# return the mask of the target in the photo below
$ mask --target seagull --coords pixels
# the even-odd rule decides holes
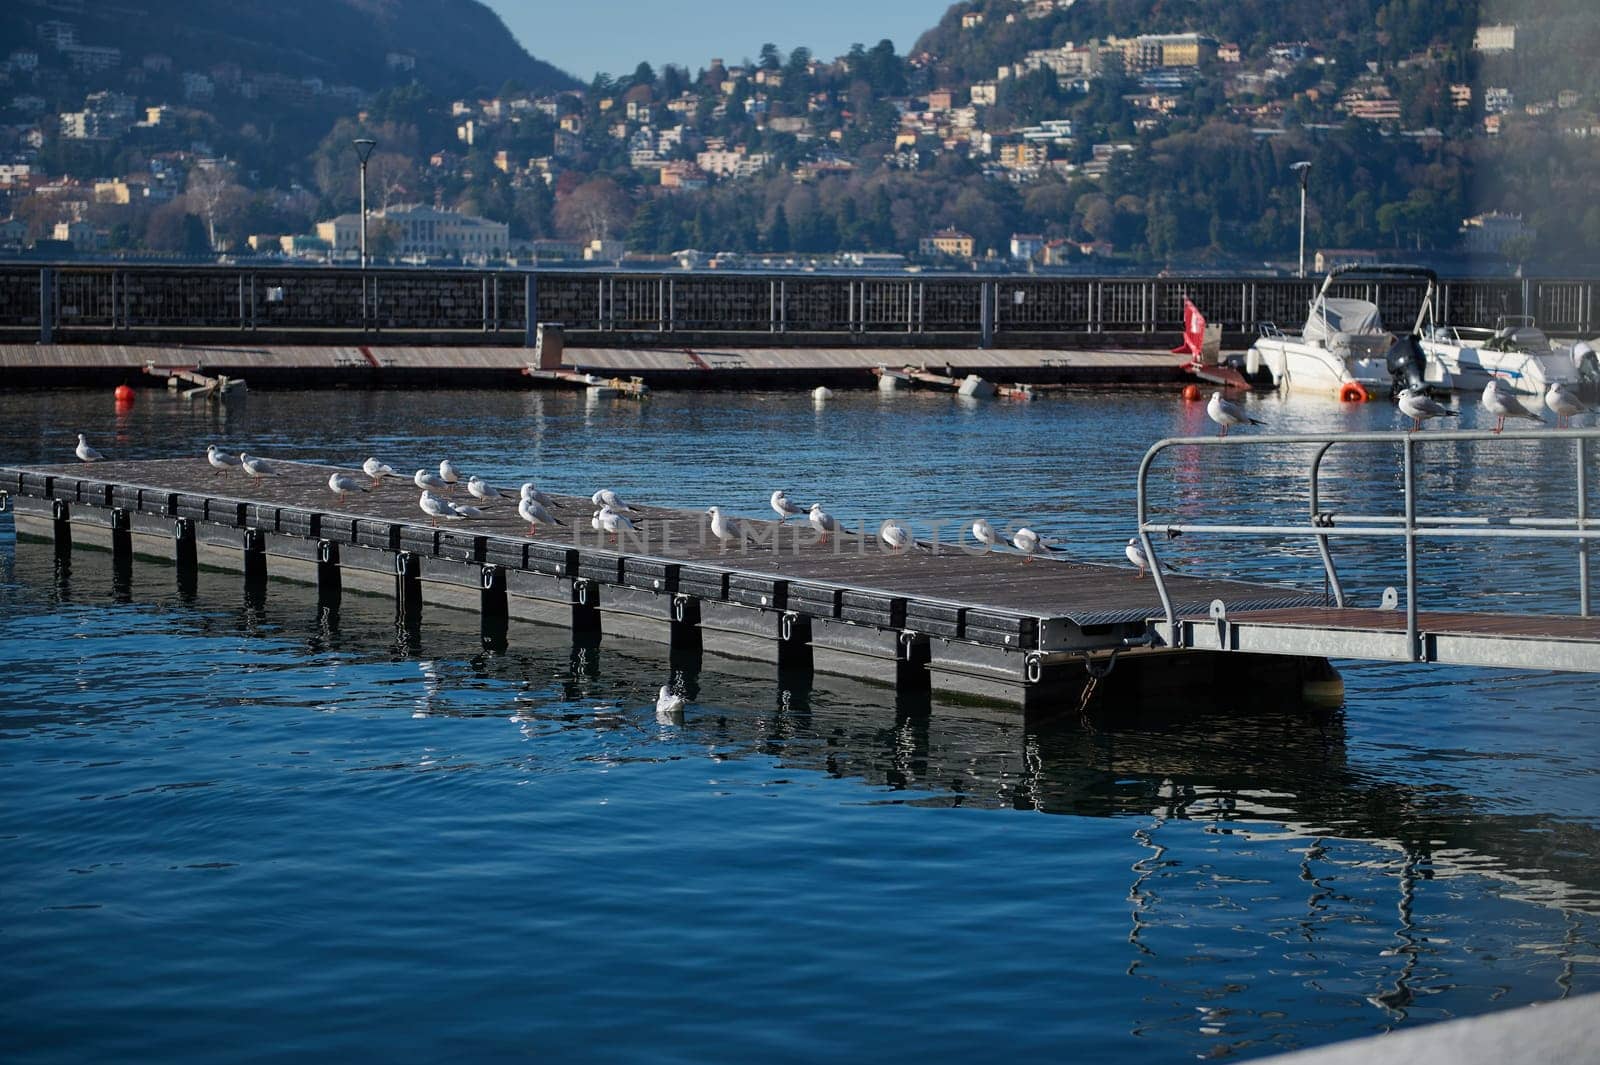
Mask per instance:
[[[590,500],[597,506],[606,507],[619,514],[629,514],[636,513],[613,489],[605,488],[595,492]]]
[[[413,480],[415,485],[425,491],[447,491],[450,485],[439,476],[423,469],[418,469],[415,474]]]
[[[549,509],[555,509],[558,505],[554,498],[537,489],[531,482],[525,482],[520,489],[520,499],[525,500],[532,500]]]
[[[372,486],[377,487],[384,477],[391,477],[398,476],[397,471],[388,465],[380,462],[376,457],[369,457],[363,464],[362,469],[365,474],[371,478]]]
[[[742,543],[747,539],[747,535],[737,519],[723,515],[718,507],[714,506],[709,508],[706,512],[711,518],[711,532],[721,541],[726,542],[732,540]]]
[[[245,453],[240,453],[240,463],[242,470],[254,480],[258,486],[263,478],[269,476],[281,476],[275,468],[264,459],[257,457],[252,457]]]
[[[1034,556],[1040,551],[1049,552],[1060,552],[1064,549],[1046,541],[1036,532],[1028,528],[1020,528],[1013,534],[1012,541],[1013,546],[1025,556],[1024,563],[1031,562]]]
[[[455,491],[456,482],[461,480],[461,471],[456,468],[456,464],[447,459],[439,459],[439,479],[449,486],[449,491]]]
[[[340,503],[345,503],[349,491],[369,491],[369,487],[353,476],[335,471],[329,478],[328,483],[329,489],[338,494]]]
[[[997,547],[1008,546],[1009,542],[985,519],[980,518],[971,525],[971,533],[974,538],[984,545],[986,551]]]
[[[926,545],[916,540],[910,530],[905,525],[894,519],[888,519],[880,525],[878,535],[881,542],[894,551],[902,551],[914,548],[925,550],[929,549]]]
[[[1520,400],[1503,379],[1494,376],[1486,384],[1481,397],[1481,406],[1488,413],[1497,417],[1494,433],[1501,433],[1507,417],[1523,418],[1542,423],[1542,416],[1524,406]]]
[[[1230,426],[1244,424],[1262,425],[1264,423],[1249,416],[1241,405],[1225,398],[1220,391],[1214,391],[1208,402],[1206,410],[1209,418],[1221,426],[1220,436],[1226,436]]]
[[[1552,381],[1544,398],[1545,405],[1557,416],[1557,428],[1569,428],[1573,416],[1583,413],[1589,408],[1580,401],[1574,390],[1569,385]],[[80,458],[84,445],[80,444]]]
[[[522,498],[518,505],[518,514],[530,524],[529,536],[536,535],[537,531],[536,527],[539,523],[560,525],[564,524],[554,517],[541,502],[532,498]]]
[[[659,692],[655,707],[657,722],[664,725],[681,724],[686,701],[682,695],[672,692],[669,686],[663,685]]]
[[[835,518],[824,511],[820,503],[813,503],[810,508],[808,520],[812,527],[821,534],[818,541],[819,544],[827,541],[829,535],[840,531],[841,527]]]
[[[475,498],[481,500],[488,500],[502,498],[519,498],[519,494],[493,486],[482,477],[474,476],[468,479],[468,492]]]
[[[431,491],[424,490],[419,499],[419,506],[421,510],[432,518],[432,525],[437,526],[440,517],[452,520],[461,520],[464,516],[449,501],[433,495]]]
[[[104,456],[97,450],[87,443],[85,434],[80,433],[75,451],[76,457],[82,462],[90,463],[103,460]]]
[[[1146,555],[1137,537],[1130,537],[1125,548],[1125,556],[1137,569],[1139,578],[1143,577],[1146,570],[1151,568]]]
[[[614,541],[619,539],[622,532],[635,532],[635,526],[628,518],[607,505],[602,505],[601,509],[595,512],[592,524],[602,532],[611,534]]]
[[[240,466],[240,462],[216,445],[210,445],[207,449],[207,461],[217,471],[216,476],[225,476],[229,469]]]
[[[1422,389],[1410,388],[1401,392],[1398,403],[1400,411],[1413,420],[1413,432],[1418,430],[1424,420],[1447,416],[1457,416],[1456,412],[1427,396]]]
[[[773,510],[778,513],[780,519],[779,524],[785,524],[788,518],[805,514],[807,509],[806,507],[792,503],[788,498],[785,491],[781,489],[773,492],[770,498],[770,502]]]

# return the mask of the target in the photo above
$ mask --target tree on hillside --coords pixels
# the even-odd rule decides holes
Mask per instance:
[[[631,217],[631,204],[627,196],[612,178],[601,176],[584,183],[558,200],[553,214],[557,230],[567,237],[588,241],[610,239],[614,234],[623,232]]]

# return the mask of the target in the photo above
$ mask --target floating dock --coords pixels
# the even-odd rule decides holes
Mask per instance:
[[[1032,708],[1085,706],[1098,690],[1124,698],[1198,697],[1207,690],[1235,697],[1293,699],[1338,687],[1327,658],[1600,672],[1600,620],[1591,616],[1589,542],[1600,535],[1588,505],[1589,456],[1600,429],[1452,432],[1182,438],[1160,441],[1145,455],[1137,487],[1137,527],[1148,559],[1169,536],[1213,534],[1313,539],[1323,563],[1327,592],[1151,571],[982,550],[972,543],[892,551],[868,528],[821,539],[807,524],[744,519],[739,540],[719,543],[704,513],[636,505],[635,531],[613,539],[591,528],[591,501],[557,496],[559,525],[530,531],[510,500],[492,502],[479,517],[430,525],[418,507],[418,490],[408,481],[389,482],[340,502],[328,488],[329,475],[357,470],[277,460],[277,475],[253,481],[235,470],[220,476],[202,457],[0,469],[0,504],[15,508],[18,536],[54,541],[59,552],[82,546],[243,571],[251,582],[276,577],[313,584],[328,598],[349,590],[393,596],[403,623],[418,624],[424,604],[479,612],[486,629],[514,618],[770,663],[780,670],[810,670]],[[1177,447],[1270,448],[1282,463],[1294,447],[1312,446],[1308,523],[1284,526],[1162,521],[1150,511],[1148,484],[1156,459]],[[1578,615],[1422,610],[1417,545],[1425,538],[1551,540],[1576,547]],[[1426,447],[1517,446],[1530,439],[1573,444],[1576,493],[1573,516],[1418,515],[1417,470]],[[1320,504],[1321,461],[1334,446],[1400,448],[1404,461],[1402,514],[1343,514]],[[1348,603],[1330,545],[1342,537],[1394,537],[1404,543],[1404,590],[1388,589],[1383,610]]]
[[[614,542],[591,528],[589,499],[558,497],[556,516],[567,523],[532,536],[510,500],[488,508],[483,517],[432,527],[417,506],[418,490],[408,481],[390,482],[341,506],[327,485],[332,466],[274,462],[281,475],[253,483],[235,470],[221,477],[201,458],[0,469],[0,489],[10,495],[19,537],[54,540],[59,551],[86,547],[243,571],[248,579],[281,578],[315,584],[329,597],[352,591],[392,595],[403,615],[418,615],[425,605],[479,611],[487,624],[510,617],[769,662],[782,669],[809,669],[1027,707],[1078,705],[1087,688],[1155,696],[1211,686],[1221,655],[1191,649],[1176,653],[1150,643],[1150,620],[1162,611],[1153,581],[1128,568],[1046,560],[946,546],[897,554],[880,545],[874,531],[837,534],[824,544],[808,525],[744,520],[750,539],[741,546],[719,544],[702,513],[639,506],[638,533]],[[1168,589],[1186,609],[1202,612],[1219,597],[1242,608],[1298,608],[1322,602],[1321,595],[1239,582],[1169,576]],[[1261,657],[1248,670],[1260,689],[1298,700],[1307,684],[1329,676],[1321,657]]]

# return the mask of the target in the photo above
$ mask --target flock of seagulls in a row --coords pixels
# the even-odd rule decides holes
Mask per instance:
[[[1496,419],[1495,433],[1502,432],[1507,418],[1519,418],[1541,423],[1545,420],[1541,414],[1525,405],[1521,397],[1501,378],[1490,378],[1480,396],[1480,408]],[[1427,395],[1424,390],[1412,388],[1400,392],[1397,397],[1398,410],[1412,421],[1412,431],[1418,430],[1425,421],[1445,417],[1456,417],[1459,413]],[[1571,418],[1588,410],[1572,386],[1559,382],[1552,382],[1544,395],[1544,405],[1557,416],[1557,428],[1569,427]],[[1222,428],[1219,435],[1226,436],[1230,427],[1243,424],[1263,425],[1260,420],[1250,417],[1242,405],[1224,397],[1220,391],[1213,391],[1207,405],[1207,416]]]

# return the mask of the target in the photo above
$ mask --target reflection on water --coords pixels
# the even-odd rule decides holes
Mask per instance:
[[[1025,1053],[1126,1061],[1253,1055],[1596,989],[1600,748],[1591,680],[1547,675],[1349,665],[1343,712],[1102,704],[1089,715],[1025,721],[835,678],[777,675],[769,667],[512,622],[501,631],[441,609],[398,620],[391,601],[347,594],[335,607],[309,588],[82,552],[60,561],[48,545],[13,547],[0,522],[0,659],[8,697],[0,714],[0,848],[9,876],[0,909],[15,965],[1,992],[25,1020],[0,1039],[37,1060],[136,1055],[175,1060],[219,1044],[407,1057],[445,1033],[456,1052],[696,1060],[814,1060],[821,1053],[941,1060]],[[371,452],[412,462],[447,451],[503,480],[527,471],[562,489],[606,482],[627,496],[687,504],[750,496],[756,514],[775,478],[853,518],[891,506],[952,524],[973,507],[1000,521],[1048,514],[1085,556],[1118,556],[1132,508],[1124,491],[1144,442],[1182,429],[1192,410],[1140,395],[970,409],[924,397],[843,396],[819,411],[804,397],[667,397],[639,407],[533,395],[256,395],[232,412],[143,397],[115,437],[96,397],[62,396],[56,412],[0,397],[7,459],[45,459],[58,428],[113,439],[124,454],[165,454],[220,438],[304,457]],[[1177,506],[1291,508],[1294,475],[1266,465],[1235,481],[1191,454],[1179,471]],[[1448,458],[1437,467],[1450,493],[1492,499],[1515,483]],[[1355,502],[1394,473],[1351,457],[1332,481]],[[1238,570],[1247,558],[1178,542],[1195,569]],[[652,701],[663,683],[688,697],[683,722],[658,723]],[[1350,579],[1381,587],[1388,559],[1351,552]],[[1299,412],[1266,404],[1267,417],[1379,419],[1383,410]],[[1523,483],[1521,498],[1552,501],[1560,490]]]

